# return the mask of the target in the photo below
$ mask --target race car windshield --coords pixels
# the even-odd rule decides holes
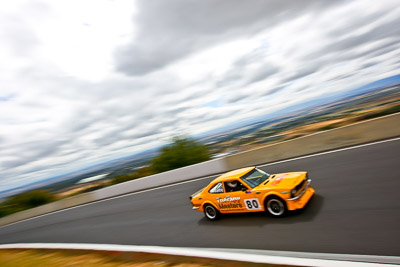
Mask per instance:
[[[259,185],[265,181],[267,180],[270,175],[267,173],[263,171],[256,168],[255,169],[251,171],[242,177],[240,178],[244,181],[251,187],[253,188]]]

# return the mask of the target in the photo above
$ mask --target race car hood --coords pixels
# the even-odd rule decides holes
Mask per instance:
[[[283,173],[275,174],[271,175],[271,178],[269,178],[268,183],[263,183],[256,187],[260,189],[265,188],[282,188],[289,189],[294,187],[303,181],[305,177],[307,174],[307,172],[290,172],[288,173]]]

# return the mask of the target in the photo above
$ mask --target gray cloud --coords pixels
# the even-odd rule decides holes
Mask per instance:
[[[262,94],[261,96],[266,96],[274,94],[286,88],[283,86],[279,86],[269,89],[265,90]]]
[[[266,88],[260,92],[252,92],[250,95],[245,89],[252,84],[266,80],[273,75],[278,73],[281,71],[281,67],[275,65],[263,56],[264,51],[257,49],[241,57],[235,61],[229,71],[218,80],[216,81],[214,87],[219,88],[224,87],[228,88],[227,95],[225,98],[226,103],[235,103],[268,95],[277,92],[284,87],[277,87],[273,89]]]
[[[344,74],[338,75],[333,78],[327,80],[327,82],[335,81],[339,81],[350,77],[354,74],[346,73],[348,74]]]
[[[369,68],[374,66],[380,63],[376,61],[371,61],[373,62],[368,62],[361,65],[360,68],[360,69]]]
[[[344,23],[336,24],[339,26],[335,26],[332,30],[326,32],[326,34],[332,38],[336,38],[347,34],[353,29],[357,29],[376,22],[378,20],[387,15],[387,10],[374,10],[374,12],[370,13],[364,12],[360,12],[356,14],[353,14],[353,16],[347,16],[343,18]]]
[[[374,21],[369,21],[370,24],[373,25],[371,30],[360,33],[348,34],[348,36],[344,38],[335,38],[329,45],[325,46],[318,50],[313,51],[307,55],[304,56],[304,59],[308,60],[312,60],[325,55],[332,53],[344,52],[343,56],[346,56],[346,52],[350,51],[348,54],[350,58],[356,58],[366,54],[373,53],[376,49],[371,49],[366,52],[357,52],[350,49],[352,49],[368,43],[373,42],[377,40],[382,40],[394,38],[398,38],[400,35],[400,27],[397,26],[400,25],[400,17],[397,16],[392,19],[385,22],[381,22],[380,24],[374,24]],[[361,23],[351,24],[346,26],[347,33],[351,33],[356,31],[362,26],[366,26]],[[396,44],[393,41],[383,45],[382,50],[385,47],[389,47]],[[336,32],[332,31],[332,35]]]
[[[227,103],[235,103],[243,100],[247,98],[248,96],[248,94],[244,93],[240,94],[232,94],[227,97],[225,98],[227,99],[225,99]]]
[[[320,12],[328,6],[337,4],[341,1],[287,1],[277,0],[273,1],[253,0],[251,2],[238,0],[225,1],[221,0],[204,0],[200,1],[192,0],[173,0],[169,1],[139,0],[138,5],[139,12],[134,19],[134,23],[139,27],[137,34],[132,42],[116,51],[117,70],[128,75],[142,75],[162,68],[194,52],[199,51],[215,44],[242,37],[250,36],[256,32],[273,26],[278,22],[301,15],[305,12]]]
[[[312,74],[317,71],[320,67],[320,66],[314,63],[313,65],[311,62],[306,65],[302,66],[301,66],[295,71],[293,72],[282,80],[283,83],[289,82],[294,80],[302,78]]]
[[[247,82],[247,84],[250,84],[258,82],[264,80],[270,76],[276,73],[278,73],[279,69],[278,67],[270,65],[264,65],[255,70],[253,73],[251,73],[249,78]]]
[[[254,51],[241,57],[235,61],[230,69],[226,74],[221,77],[216,81],[214,86],[217,88],[224,87],[235,88],[233,87],[239,88],[242,90],[252,84],[265,80],[280,71],[280,67],[275,65],[269,61],[262,53],[266,53],[260,49],[255,49]],[[233,103],[237,102],[241,99],[246,98],[246,94],[242,93],[238,93],[240,94],[230,96],[226,99],[229,103]]]
[[[268,87],[258,92],[249,93],[245,91],[243,91],[240,93],[235,92],[235,93],[228,95],[225,99],[225,101],[229,104],[238,103],[236,102],[255,100],[259,99],[266,96],[272,95],[276,93],[285,89],[285,87],[283,86],[279,86],[275,87],[269,88]]]
[[[400,38],[396,38],[393,40],[389,40],[384,42],[380,45],[371,49],[364,53],[359,56],[371,56],[369,57],[379,56],[396,50],[400,48]]]
[[[23,149],[19,150],[17,147],[17,159],[6,160],[0,163],[1,168],[9,169],[19,167],[27,164],[31,164],[41,159],[49,156],[54,155],[58,152],[62,145],[65,144],[65,141],[59,140],[48,140],[46,141],[43,140],[39,141],[32,141],[23,143],[18,145]]]
[[[301,92],[306,90],[309,89],[309,86],[305,85],[303,86],[302,86],[296,89],[296,92]]]

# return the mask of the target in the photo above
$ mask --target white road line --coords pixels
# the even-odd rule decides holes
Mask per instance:
[[[283,160],[275,162],[259,165],[257,166],[262,167],[277,164],[293,161],[307,158],[319,156],[334,153],[349,150],[365,147],[373,145],[385,143],[393,141],[397,141],[400,140],[400,137],[395,138],[386,140],[379,141],[365,144],[353,146],[345,148],[338,149],[324,152],[321,152],[314,154],[304,156],[296,157],[291,159]]]
[[[306,253],[297,253],[298,257],[288,256],[283,256],[270,255],[264,254],[268,251],[261,251],[257,253],[253,251],[242,252],[226,249],[222,251],[219,249],[187,248],[173,247],[147,246],[125,245],[92,244],[56,243],[23,243],[21,244],[12,244],[0,245],[0,249],[58,249],[89,250],[108,251],[152,253],[193,257],[211,258],[215,259],[270,264],[304,266],[316,266],[329,267],[336,266],[362,267],[385,266],[396,266],[400,261],[400,257],[371,256],[355,255],[358,259],[357,261],[350,261],[346,259],[341,260],[339,254],[320,254],[318,258],[308,258]],[[328,259],[335,256],[336,260]],[[281,255],[284,255],[285,252],[281,251]],[[323,257],[329,257],[326,259]]]
[[[140,191],[130,193],[105,199],[92,202],[52,212],[30,218],[19,221],[2,226],[0,226],[0,229],[4,227],[10,226],[19,223],[43,217],[49,215],[55,214],[61,212],[67,211],[73,209],[96,204],[103,202],[130,196],[143,193],[175,186],[198,181],[211,178],[218,175],[213,175],[194,179],[190,180],[162,186],[154,188],[147,189]],[[396,141],[400,140],[400,136],[396,138],[379,141],[355,146],[339,149],[323,152],[318,153],[305,156],[295,157],[295,158],[274,162],[261,165],[256,165],[259,167],[263,167],[292,161],[324,155],[329,154],[360,148],[379,144]]]
[[[140,191],[134,192],[113,197],[95,201],[88,203],[83,204],[59,210],[44,214],[14,222],[6,225],[0,226],[0,229],[4,227],[12,226],[13,225],[31,220],[40,218],[46,216],[51,215],[62,212],[90,205],[92,205],[107,201],[116,199],[130,196],[138,194],[156,190],[166,188],[183,184],[197,181],[211,178],[214,176],[218,176],[216,175],[211,175],[213,176],[202,177],[187,181],[166,185],[160,187],[147,189]]]

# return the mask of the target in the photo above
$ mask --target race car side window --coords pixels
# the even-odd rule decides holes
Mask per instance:
[[[225,191],[228,192],[245,191],[247,190],[247,187],[245,186],[240,182],[236,180],[232,181],[226,182],[224,182]]]
[[[223,193],[224,191],[223,192],[223,187],[221,182],[218,183],[212,187],[209,191],[209,193],[215,194],[219,193]]]

